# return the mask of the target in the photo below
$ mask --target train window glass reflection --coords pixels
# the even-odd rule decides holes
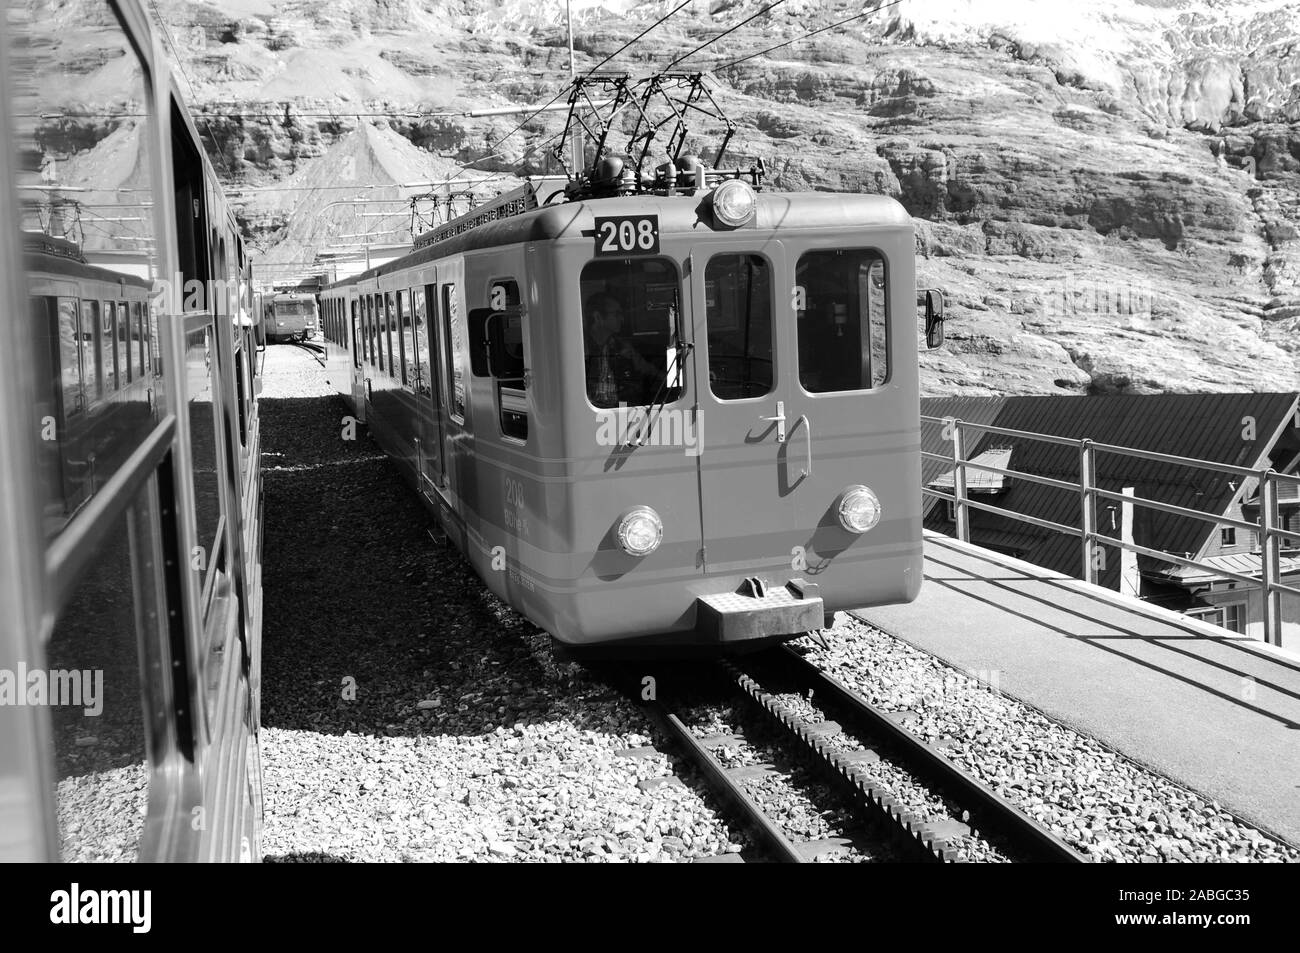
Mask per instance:
[[[203,548],[204,559],[194,564],[195,568],[204,567],[203,579],[211,569],[211,558],[214,554],[221,510],[220,487],[217,463],[217,435],[211,365],[216,355],[212,355],[210,328],[202,327],[186,335],[186,393],[189,398],[189,423],[191,438],[197,544]]]
[[[99,337],[99,305],[98,301],[81,301],[81,337],[85,351],[84,374],[87,398],[92,401],[102,396],[104,391],[101,373],[102,361],[98,343]]]
[[[441,302],[445,325],[446,359],[448,369],[447,378],[449,385],[449,413],[456,422],[464,424],[467,395],[467,384],[464,363],[466,328],[457,300],[455,284],[442,285],[442,297]]]
[[[413,382],[414,377],[409,364],[414,352],[413,342],[411,340],[412,329],[409,314],[409,303],[408,292],[404,291],[395,292],[395,318],[397,326],[398,347],[400,370],[400,380],[405,385]]]
[[[594,407],[602,408],[676,401],[681,395],[680,377],[668,374],[670,354],[675,356],[679,335],[679,296],[680,278],[675,263],[666,258],[608,259],[589,262],[579,278],[583,309],[585,363],[588,398]]]
[[[429,358],[429,329],[427,321],[426,289],[415,289],[409,292],[412,310],[412,338],[414,345],[413,372],[415,385],[418,393],[426,396],[431,394],[431,386]]]
[[[57,301],[60,361],[63,401],[63,412],[66,417],[71,417],[81,412],[85,406],[85,396],[82,389],[84,352],[78,321],[78,301],[72,298],[60,297]]]
[[[115,391],[119,385],[116,364],[115,332],[116,320],[116,309],[112,302],[103,302],[101,308],[101,332],[100,339],[102,359],[102,372],[105,392]]]
[[[705,277],[710,390],[720,399],[731,400],[762,396],[771,392],[773,385],[773,337],[772,270],[765,258],[755,254],[729,254],[712,257],[707,265]]]
[[[394,334],[397,317],[392,293],[385,293],[383,297],[385,340],[384,346],[387,357],[386,371],[390,377],[397,377],[400,373],[398,365],[397,355],[394,346],[394,339],[396,335],[400,346],[400,334]]]
[[[132,310],[132,321],[137,344],[138,355],[137,372],[137,377],[143,381],[147,376],[149,364],[149,345],[144,317],[144,308],[140,302],[133,302],[131,306]]]
[[[354,367],[358,368],[362,367],[362,359],[361,336],[358,327],[359,320],[358,311],[358,301],[354,299],[350,301],[351,313],[351,339]]]
[[[119,374],[120,384],[124,385],[132,379],[130,345],[130,328],[129,311],[127,303],[121,302],[116,305],[117,313],[117,365]]]
[[[89,563],[89,569],[60,611],[47,646],[46,665],[56,777],[56,795],[61,859],[65,861],[137,861],[147,815],[149,775],[147,731],[142,707],[141,670],[157,669],[162,645],[158,528],[153,518],[154,483],[149,483],[138,500],[106,535],[104,546]],[[150,721],[165,723],[166,712],[149,710]],[[146,696],[146,705],[159,705],[159,700]]]
[[[158,276],[152,193],[152,97],[140,59],[111,4],[91,0],[72,9],[61,3],[7,3],[2,34],[10,58],[4,93],[10,101],[10,121],[2,148],[12,149],[18,206],[15,224],[29,250],[28,271],[34,284],[42,274],[56,273],[70,288],[63,293],[85,299],[116,298],[119,280],[151,282]],[[83,359],[92,399],[126,381],[127,370],[104,359],[116,351],[115,337],[101,338]],[[93,318],[115,327],[116,317],[105,309]],[[76,135],[52,134],[53,130],[76,128]]]
[[[882,385],[889,379],[885,264],[881,254],[868,249],[810,251],[799,258],[796,273],[797,328],[800,382],[807,391],[817,393],[868,389]]]

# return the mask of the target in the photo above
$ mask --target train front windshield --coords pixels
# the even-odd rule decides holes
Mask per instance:
[[[681,396],[680,377],[675,366],[676,348],[679,341],[679,300],[680,276],[675,262],[665,258],[595,260],[585,266],[581,275],[587,391],[593,407],[604,408],[674,402]]]

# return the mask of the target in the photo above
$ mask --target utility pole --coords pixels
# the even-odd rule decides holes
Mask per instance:
[[[572,166],[575,176],[583,171],[584,160],[581,128],[575,124],[572,134]],[[576,71],[574,54],[571,0],[566,0],[566,16],[568,24],[568,36],[569,60],[571,84],[576,81]]]

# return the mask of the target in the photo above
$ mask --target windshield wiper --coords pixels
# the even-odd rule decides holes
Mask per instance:
[[[684,386],[685,368],[685,357],[694,347],[693,343],[678,341],[674,346],[673,362],[666,364],[660,378],[656,392],[651,402],[645,405],[645,414],[638,423],[638,431],[634,438],[630,431],[625,447],[643,447],[653,431],[654,424],[667,402],[666,398],[669,378],[675,366],[680,387]]]

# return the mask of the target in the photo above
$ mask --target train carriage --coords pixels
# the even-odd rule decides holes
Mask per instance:
[[[0,57],[0,296],[9,319],[0,325],[0,537],[0,824],[0,860],[235,860],[260,858],[261,788],[258,746],[261,607],[261,481],[251,267],[234,219],[143,10],[134,0],[61,5],[6,4]],[[86,95],[100,97],[105,120],[79,141],[49,134],[82,121]],[[86,63],[108,64],[91,82],[83,75]]]
[[[332,378],[407,474],[490,588],[565,645],[583,650],[682,651],[747,648],[817,629],[837,609],[911,600],[921,583],[919,415],[913,226],[903,207],[883,196],[762,193],[739,172],[726,176],[688,163],[662,188],[564,201],[556,182],[535,179],[514,195],[421,238],[414,253],[325,290],[326,315],[334,315]],[[932,309],[929,328],[940,328],[941,309]]]

